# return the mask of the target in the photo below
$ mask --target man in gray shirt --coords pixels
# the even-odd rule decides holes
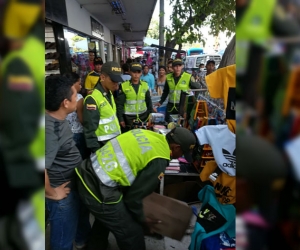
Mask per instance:
[[[80,201],[75,184],[75,168],[81,163],[82,159],[73,139],[73,135],[69,127],[68,121],[65,119],[68,114],[76,110],[76,100],[77,92],[71,81],[64,77],[60,76],[51,76],[46,79],[45,93],[46,123],[46,130],[45,134],[46,138],[45,167],[45,185],[46,207],[49,213],[50,228],[50,245],[52,249],[73,249],[73,242],[75,239],[80,208]],[[84,244],[84,239],[79,239],[78,244]],[[88,226],[88,213],[87,215],[87,228]]]

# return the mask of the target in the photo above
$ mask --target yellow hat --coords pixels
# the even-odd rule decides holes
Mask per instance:
[[[4,14],[3,31],[5,37],[12,39],[21,39],[25,37],[33,26],[37,20],[41,12],[42,4],[31,3],[21,2],[14,0],[10,0],[10,1]]]

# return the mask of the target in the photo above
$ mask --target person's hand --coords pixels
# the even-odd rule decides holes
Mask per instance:
[[[46,193],[46,198],[48,198],[54,200],[61,200],[67,197],[71,190],[69,187],[65,187],[71,182],[69,181],[67,182],[66,182],[59,186],[55,188],[53,188],[55,193],[55,195],[47,195]]]
[[[123,121],[121,122],[120,123],[121,127],[125,128],[125,126],[126,126],[124,121]]]
[[[146,225],[147,225],[150,230],[150,233],[153,233],[153,229],[152,228],[154,225],[162,223],[162,221],[156,219],[152,219],[148,217],[146,217],[145,220]]]
[[[157,113],[157,111],[156,107],[153,107],[154,114],[155,113]]]
[[[159,107],[162,105],[158,102],[153,105]]]
[[[88,90],[87,93],[89,95],[93,93],[93,90]]]

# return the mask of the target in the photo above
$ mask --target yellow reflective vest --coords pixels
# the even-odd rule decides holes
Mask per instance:
[[[120,126],[119,123],[118,119],[116,115],[116,105],[114,101],[114,98],[111,98],[112,105],[112,107],[108,101],[98,89],[94,89],[94,90],[91,95],[88,95],[85,99],[90,96],[94,99],[97,105],[100,115],[99,125],[95,133],[98,139],[98,141],[102,141],[109,140],[121,134]]]
[[[253,42],[264,47],[268,47],[267,39],[271,38],[271,25],[272,17],[274,9],[276,2],[275,0],[267,0],[263,1],[263,8],[262,6],[262,2],[258,0],[251,0],[248,7],[236,29],[236,59],[237,73],[244,73],[247,66],[248,57],[249,49],[249,43]]]
[[[191,74],[184,72],[183,72],[177,84],[175,84],[173,74],[168,74],[166,78],[168,86],[169,86],[169,98],[168,102],[174,104],[174,108],[175,108],[175,104],[179,104],[180,100],[181,91],[185,91],[189,90],[190,86],[189,87],[191,76]]]
[[[170,149],[165,137],[165,136],[151,131],[140,129],[134,129],[111,140],[102,148],[96,151],[95,155],[91,157],[92,164],[94,171],[103,184],[110,187],[123,186],[131,186],[139,172],[153,159],[160,158],[170,160]]]
[[[26,41],[23,47],[19,50],[12,52],[3,60],[1,68],[2,75],[6,72],[8,64],[14,59],[19,58],[23,60],[29,68],[33,76],[38,89],[40,94],[41,102],[41,114],[39,124],[40,124],[39,129],[36,134],[34,141],[30,144],[30,151],[32,155],[36,162],[36,166],[39,171],[44,171],[45,167],[45,116],[44,111],[45,87],[44,80],[45,82],[44,67],[44,56],[45,52],[44,45],[37,38],[33,37],[29,37]]]
[[[140,81],[138,93],[137,94],[135,90],[132,86],[132,83],[129,81],[125,81],[122,85],[122,89],[126,97],[126,100],[124,106],[124,113],[127,115],[137,115],[137,116],[146,112],[147,111],[147,107],[145,99],[146,97],[146,93],[149,89],[147,82],[143,81]]]

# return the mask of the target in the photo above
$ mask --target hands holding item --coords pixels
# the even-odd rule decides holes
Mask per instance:
[[[69,187],[65,187],[71,182],[69,181],[67,182],[66,182],[59,186],[55,188],[53,188],[53,194],[50,194],[52,195],[46,193],[45,196],[47,198],[54,200],[61,200],[67,197],[71,190]]]
[[[161,220],[153,219],[152,219],[148,217],[146,217],[145,220],[145,222],[149,229],[150,229],[150,233],[154,233],[152,228],[154,225],[162,223],[162,222]]]
[[[122,121],[121,123],[120,121],[120,126],[124,128],[125,128],[126,125],[124,121]]]

